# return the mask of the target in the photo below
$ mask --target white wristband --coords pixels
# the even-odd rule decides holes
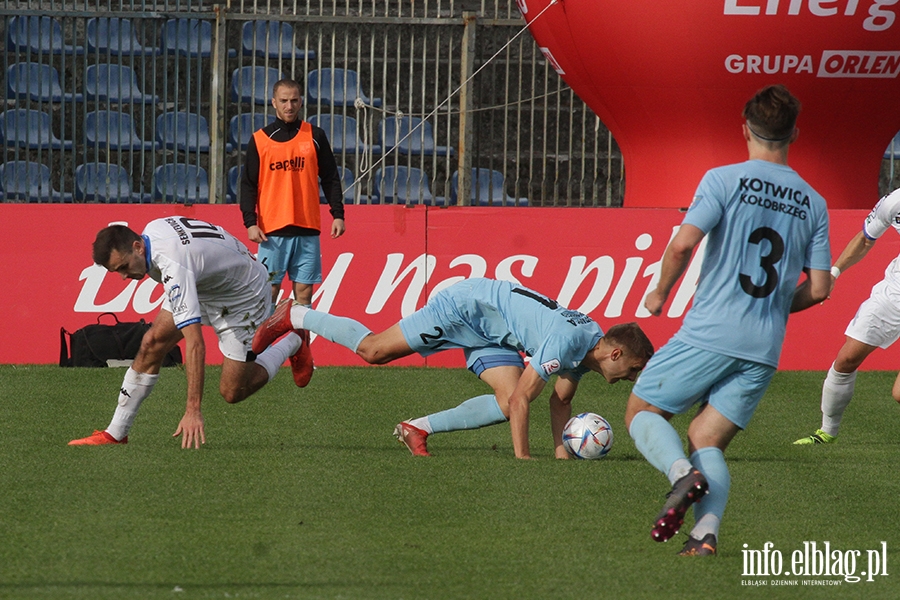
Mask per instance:
[[[841,270],[836,266],[832,266],[830,271],[832,276],[836,279],[840,276],[841,272]]]

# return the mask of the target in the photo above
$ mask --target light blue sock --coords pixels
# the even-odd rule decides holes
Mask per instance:
[[[677,432],[665,418],[655,413],[647,411],[641,411],[633,418],[629,429],[629,433],[633,439],[637,448],[648,461],[652,465],[668,477],[672,466],[679,459],[687,460],[681,440]]]
[[[455,408],[432,414],[427,417],[433,432],[446,432],[459,430],[474,429],[507,421],[500,408],[494,395],[488,394],[466,400]]]
[[[692,532],[693,537],[700,539],[708,533],[718,534],[718,524],[724,513],[729,494],[731,481],[729,472],[722,451],[715,447],[707,447],[696,450],[690,457],[691,462],[707,479],[709,486],[709,491],[700,502],[694,504],[694,514],[697,525]],[[713,523],[713,527],[706,529],[701,528],[701,523]],[[703,519],[704,515],[713,515],[717,518],[713,520]]]
[[[323,312],[310,309],[303,314],[302,328],[311,331],[324,338],[341,345],[355,352],[363,339],[373,332],[353,319],[336,316]]]

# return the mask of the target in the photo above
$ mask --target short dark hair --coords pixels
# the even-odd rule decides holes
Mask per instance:
[[[99,231],[93,244],[93,253],[92,255],[94,263],[106,267],[109,262],[112,250],[116,250],[122,254],[126,254],[132,251],[134,241],[140,240],[140,236],[125,225],[111,225],[104,228]]]
[[[638,358],[648,360],[654,355],[654,348],[649,339],[637,323],[632,322],[613,325],[607,330],[604,336],[608,343],[621,347],[626,353]]]
[[[282,87],[291,87],[296,89],[302,100],[302,96],[303,92],[302,88],[299,82],[293,79],[287,78],[282,79],[274,83],[272,90],[273,98],[278,89]]]
[[[760,89],[746,104],[742,114],[747,121],[752,133],[764,141],[784,145],[788,143],[795,129],[797,118],[801,109],[801,104],[784,85],[776,84]]]

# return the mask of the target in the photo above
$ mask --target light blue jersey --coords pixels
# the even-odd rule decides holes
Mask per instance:
[[[828,215],[825,200],[790,167],[759,159],[709,170],[702,179],[683,223],[696,226],[708,235],[707,247],[693,304],[675,338],[690,345],[734,357],[777,367],[792,299],[803,268],[829,271],[831,263],[828,229]]]
[[[511,282],[475,278],[462,281],[436,294],[424,307],[400,321],[400,328],[411,348],[423,356],[447,349],[458,348],[466,350],[467,359],[485,349],[514,350],[532,357],[530,364],[545,381],[553,374],[568,373],[579,379],[588,369],[578,366],[590,350],[594,348],[604,333],[590,317],[577,311],[569,310],[543,295]]]

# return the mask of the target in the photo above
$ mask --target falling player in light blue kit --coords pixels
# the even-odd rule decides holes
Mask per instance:
[[[696,523],[680,554],[688,556],[716,554],[718,530],[730,490],[730,476],[723,453],[736,433],[747,426],[777,367],[789,312],[800,311],[826,299],[832,286],[827,207],[823,198],[787,165],[788,146],[797,139],[796,119],[801,105],[784,86],[770,86],[759,91],[744,107],[743,136],[747,144],[749,161],[707,171],[680,228],[664,254],[657,288],[649,293],[644,304],[651,314],[659,316],[670,292],[687,267],[693,251],[706,234],[709,238],[696,295],[678,333],[654,356],[632,391],[626,410],[625,423],[637,447],[649,462],[668,477],[673,486],[650,534],[657,541],[667,541],[679,531],[686,511],[694,504]],[[685,413],[694,403],[700,406],[688,429],[690,460],[686,455],[679,435],[668,421],[674,414]],[[808,275],[798,286],[802,271]]]
[[[464,349],[468,368],[494,389],[494,393],[471,398],[454,409],[398,425],[395,433],[414,455],[428,456],[425,440],[430,433],[477,428],[510,420],[515,456],[530,459],[528,436],[529,406],[553,374],[558,375],[550,400],[552,431],[558,459],[568,457],[562,445],[562,430],[571,413],[571,403],[582,375],[591,370],[602,374],[611,384],[624,378],[633,382],[654,351],[650,342],[635,323],[615,325],[605,335],[591,318],[577,311],[569,310],[541,294],[510,282],[485,279],[468,279],[455,284],[435,295],[424,307],[383,332],[375,334],[357,321],[317,311],[284,300],[272,315],[256,332],[252,348],[262,351],[287,331],[305,329],[350,349],[370,364],[384,364],[415,353],[425,356],[451,348]],[[525,367],[521,352],[531,357],[530,366]]]

